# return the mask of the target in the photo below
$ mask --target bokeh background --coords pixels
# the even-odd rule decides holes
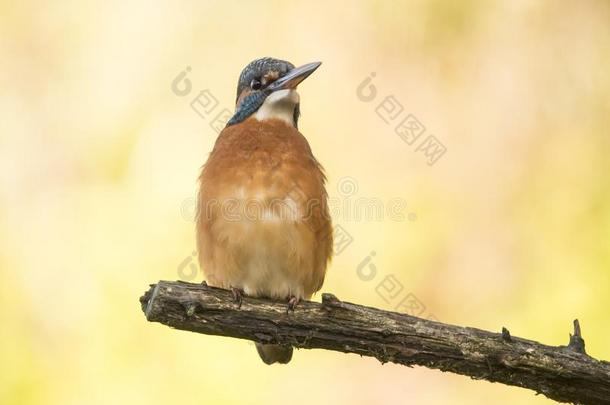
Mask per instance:
[[[0,2],[0,402],[7,404],[294,403],[543,404],[552,402],[529,391],[421,368],[408,368],[326,351],[297,351],[290,366],[264,366],[249,342],[182,332],[145,321],[137,298],[158,279],[202,279],[192,274],[194,242],[193,203],[198,172],[218,135],[212,126],[216,112],[233,107],[237,77],[247,62],[260,56],[275,56],[300,64],[320,60],[325,64],[300,87],[303,114],[299,125],[328,174],[329,196],[337,201],[369,199],[404,201],[401,218],[359,219],[339,209],[334,218],[353,241],[334,258],[323,289],[347,300],[393,310],[410,293],[419,314],[446,322],[498,331],[505,325],[513,334],[553,345],[567,344],[573,318],[579,317],[590,355],[610,360],[610,122],[610,3],[606,1],[419,1],[402,2],[368,1],[186,1],[126,1]],[[400,118],[412,113],[427,129],[416,144],[407,145],[378,114],[377,106],[390,95],[405,108]],[[417,144],[432,134],[447,150],[432,166]],[[190,104],[205,89],[219,102],[212,115],[199,115]],[[363,102],[356,88],[374,72],[375,100]],[[182,96],[172,90],[172,81],[187,68],[191,91]],[[390,280],[403,289],[390,299],[380,293]],[[375,277],[369,282],[358,276],[357,268],[374,269]]]

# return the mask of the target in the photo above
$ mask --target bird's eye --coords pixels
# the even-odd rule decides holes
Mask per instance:
[[[250,84],[251,89],[255,90],[259,90],[261,87],[261,82],[257,79],[253,79]]]

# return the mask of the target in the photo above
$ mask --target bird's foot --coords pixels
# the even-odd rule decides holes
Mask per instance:
[[[243,296],[245,295],[245,292],[241,289],[233,287],[231,287],[232,296],[233,298],[233,302],[237,304],[239,309],[240,308],[241,308]]]
[[[294,311],[300,300],[300,299],[294,296],[293,296],[289,298],[287,308],[287,312],[292,311]]]

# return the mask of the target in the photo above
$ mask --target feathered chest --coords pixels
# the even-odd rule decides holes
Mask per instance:
[[[279,120],[260,121],[251,119],[224,129],[201,173],[197,222],[198,244],[200,263],[212,285],[243,288],[247,294],[262,295],[280,298],[289,296],[308,297],[320,288],[332,246],[332,230],[328,213],[324,183],[325,179],[321,167],[313,156],[306,140],[295,128]]]
[[[320,166],[312,155],[306,139],[293,127],[279,120],[258,121],[254,119],[248,119],[242,123],[228,127],[221,133],[201,175],[201,197],[208,199],[244,201],[257,201],[261,203],[267,203],[288,198],[320,199],[325,197],[324,186],[324,176]]]

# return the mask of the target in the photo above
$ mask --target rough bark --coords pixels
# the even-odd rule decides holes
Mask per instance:
[[[294,311],[288,312],[286,304],[264,299],[244,297],[240,306],[235,303],[230,291],[199,284],[159,281],[139,300],[149,321],[162,323],[171,327],[200,333],[246,339],[263,343],[284,344],[306,349],[317,348],[374,357],[383,363],[391,362],[409,366],[418,365],[464,375],[478,379],[531,389],[556,401],[585,404],[610,404],[610,363],[594,359],[586,354],[578,320],[574,322],[574,331],[567,346],[552,347],[528,340],[511,336],[506,327],[499,333],[451,325],[341,301],[331,294],[322,294],[322,303],[302,301]]]

